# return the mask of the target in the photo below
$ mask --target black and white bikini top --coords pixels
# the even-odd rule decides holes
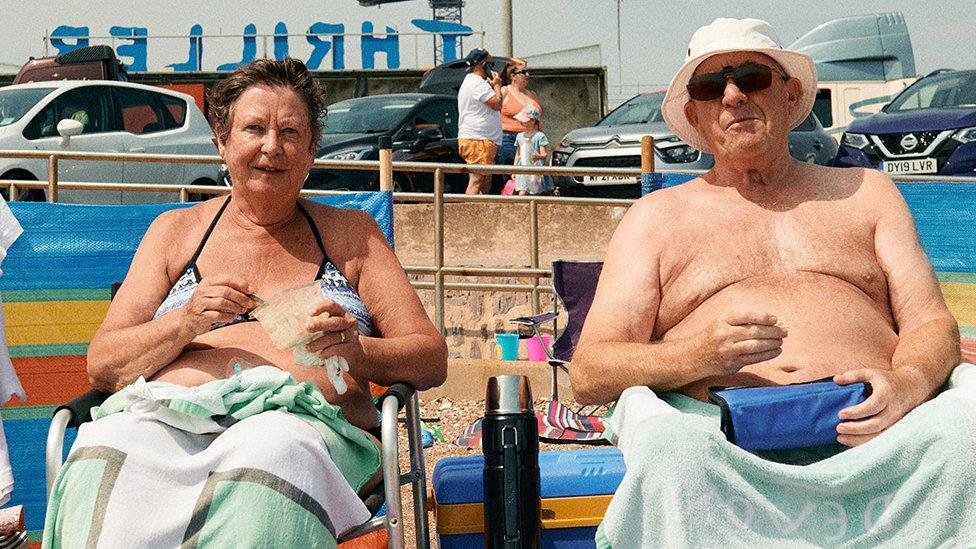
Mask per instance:
[[[324,247],[319,231],[307,210],[298,202],[298,210],[306,220],[318,246],[323,255],[323,259],[315,279],[322,281],[321,290],[324,299],[332,300],[348,311],[357,319],[359,332],[364,335],[371,336],[373,326],[365,305],[357,293],[350,285],[344,276],[329,259]],[[222,214],[230,201],[229,196],[217,213],[203,237],[195,252],[155,313],[153,319],[157,318],[167,313],[185,306],[196,289],[202,277],[196,264],[198,258]],[[214,324],[213,329],[254,320],[246,313],[229,322]]]

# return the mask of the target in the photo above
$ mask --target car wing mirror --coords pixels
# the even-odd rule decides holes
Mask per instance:
[[[79,121],[70,118],[61,120],[57,125],[57,130],[61,138],[61,146],[65,147],[70,144],[70,138],[82,134],[84,130],[84,125]]]
[[[426,127],[419,130],[417,134],[417,140],[423,142],[438,141],[443,139],[444,135],[442,129],[438,126],[433,127]]]

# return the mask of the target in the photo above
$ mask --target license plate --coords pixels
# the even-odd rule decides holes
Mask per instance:
[[[899,160],[891,160],[882,162],[882,171],[889,174],[899,174],[903,175],[910,174],[925,174],[938,173],[937,162],[935,158],[919,158],[921,159]]]
[[[639,183],[639,180],[634,177],[628,176],[584,176],[583,179],[584,184],[595,185],[606,185],[629,184],[634,184]]]

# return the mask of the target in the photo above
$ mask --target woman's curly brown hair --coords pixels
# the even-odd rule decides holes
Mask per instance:
[[[326,112],[324,90],[312,77],[304,63],[294,58],[285,58],[280,60],[258,59],[239,69],[217,83],[208,93],[210,120],[221,141],[226,141],[231,129],[234,105],[240,96],[249,88],[256,85],[287,88],[296,92],[307,106],[312,134],[312,150],[316,148],[322,132],[321,118]]]

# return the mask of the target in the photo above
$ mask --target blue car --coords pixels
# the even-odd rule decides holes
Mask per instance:
[[[976,167],[976,70],[960,71],[938,71],[919,80],[904,90],[877,114],[854,120],[843,135],[837,155],[833,162],[835,166],[873,167],[893,175],[975,175]]]

